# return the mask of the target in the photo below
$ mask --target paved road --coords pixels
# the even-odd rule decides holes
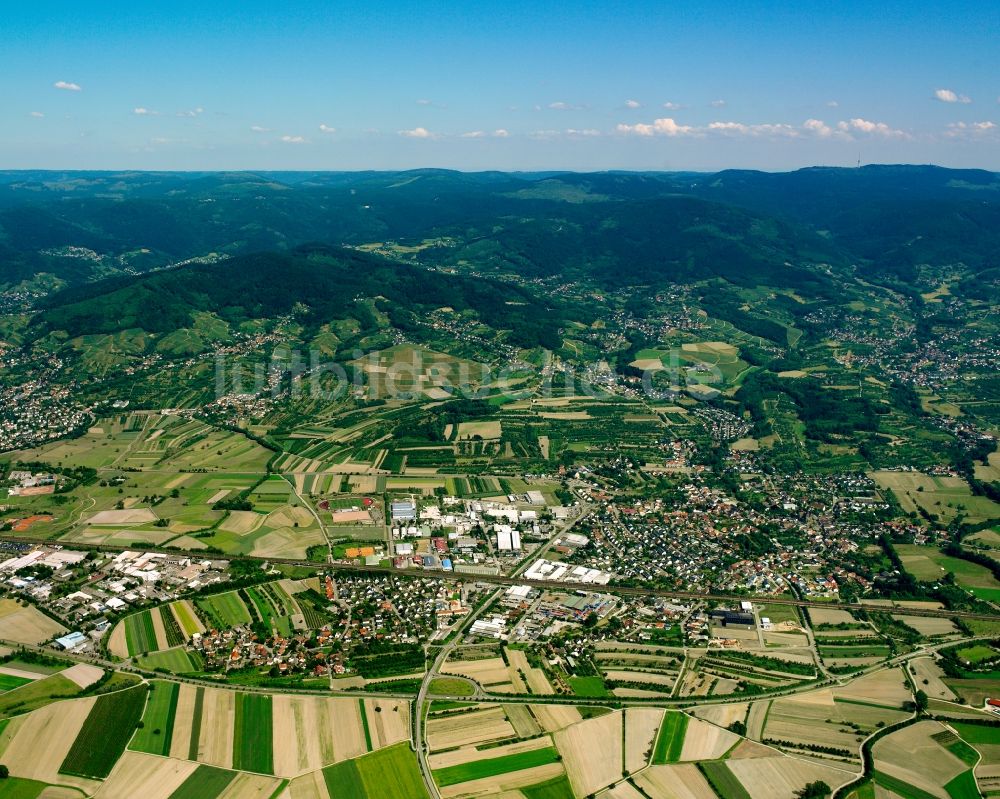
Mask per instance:
[[[414,720],[414,744],[423,778],[429,795],[435,798],[440,796],[427,759],[428,748],[424,738],[424,728],[425,704],[432,680],[438,675],[440,669],[462,637],[464,633],[473,623],[502,593],[502,589],[498,589],[475,610],[471,613],[458,625],[447,643],[442,647],[425,675],[413,706]],[[449,697],[468,700],[469,697]]]

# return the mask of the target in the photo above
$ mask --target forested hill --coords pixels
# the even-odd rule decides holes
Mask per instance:
[[[322,245],[310,245],[286,254],[269,252],[250,254],[210,264],[192,264],[140,276],[111,278],[54,293],[43,302],[32,332],[39,336],[58,331],[72,337],[137,329],[158,335],[192,327],[198,313],[210,313],[235,329],[248,321],[273,319],[294,313],[309,335],[333,321],[351,319],[360,322],[360,335],[379,327],[378,315],[385,313],[396,329],[409,330],[420,316],[445,306],[458,313],[471,310],[488,327],[507,332],[510,342],[522,347],[558,347],[559,310],[553,302],[541,300],[519,287],[487,280],[438,273],[364,253]]]
[[[812,168],[782,175],[733,170],[714,174],[666,173],[460,173],[434,169],[395,173],[89,173],[0,172],[0,287],[20,284],[44,273],[57,283],[79,283],[110,275],[142,272],[213,253],[235,255],[266,250],[287,251],[307,242],[376,247],[389,242],[411,260],[475,271],[499,270],[531,277],[566,273],[605,282],[687,281],[717,276],[746,285],[809,281],[814,266],[857,269],[877,280],[910,281],[919,265],[946,266],[957,264],[972,272],[993,274],[1000,245],[1000,177],[990,172],[909,166],[882,166],[857,169]]]

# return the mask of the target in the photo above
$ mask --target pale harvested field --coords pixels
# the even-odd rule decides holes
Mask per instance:
[[[206,501],[206,504],[213,505],[223,499],[230,493],[231,489],[221,489],[215,494]]]
[[[743,722],[747,714],[749,703],[735,703],[731,704],[718,705],[695,708],[690,711],[694,716],[722,727],[727,727],[735,721]]]
[[[78,663],[61,672],[61,676],[66,677],[76,684],[81,688],[87,688],[101,678],[104,673],[103,669],[95,666],[83,663]]]
[[[316,771],[291,781],[285,793],[281,794],[282,799],[287,796],[287,799],[329,799],[329,795],[322,772]]]
[[[689,720],[680,759],[684,761],[711,760],[720,758],[740,740],[739,736],[727,730],[704,721],[693,718]]]
[[[496,439],[501,437],[502,429],[500,421],[484,421],[480,422],[461,422],[459,425],[457,440],[470,439],[477,436],[483,439]]]
[[[613,696],[625,698],[660,698],[669,696],[670,692],[661,690],[647,690],[632,688],[616,688],[611,691]]]
[[[373,699],[364,699],[369,728],[373,749],[377,749],[392,745],[410,739],[410,707],[408,702],[395,700]]]
[[[194,686],[181,683],[179,687],[178,698],[171,742],[170,755],[175,758],[186,759],[189,753],[195,698],[197,690]]]
[[[428,762],[432,770],[474,761],[501,757],[544,748],[551,746],[552,742],[548,735],[529,740],[520,741],[502,746],[480,750],[473,746],[467,746],[445,752],[429,755]]]
[[[235,719],[235,692],[227,690],[206,688],[204,692],[204,699],[198,751],[198,761],[225,768],[232,768],[234,723]]]
[[[829,630],[817,631],[816,635],[817,639],[821,642],[831,639],[842,638],[875,638],[879,636],[871,629],[865,628],[866,629],[836,630]]]
[[[34,680],[41,679],[43,675],[37,672],[29,671],[24,669],[12,668],[8,666],[0,666],[0,674],[3,674],[30,680]],[[9,649],[0,654],[0,657],[10,654]]]
[[[901,707],[904,702],[911,700],[911,695],[904,676],[899,669],[889,669],[862,676],[845,686],[834,689],[834,693],[837,697],[878,703],[890,706],[897,706]]]
[[[770,747],[754,741],[745,739],[739,744],[735,748],[727,757],[728,760],[768,757],[773,757],[778,754],[778,751]]]
[[[358,701],[352,698],[342,699],[322,699],[313,705],[317,718],[317,725],[312,732],[321,739],[323,749],[328,746],[333,756],[332,760],[338,761],[355,757],[365,753],[367,749],[365,742]]]
[[[467,677],[474,680],[482,685],[494,686],[503,683],[510,684],[510,676],[506,663],[499,657],[470,661],[447,661],[441,672]]]
[[[630,772],[634,772],[646,766],[655,743],[656,736],[664,715],[664,709],[648,708],[627,708],[623,711],[625,715],[625,768]]]
[[[829,608],[813,607],[809,607],[809,615],[814,625],[823,624],[838,624],[845,623],[850,624],[859,622],[848,611]]]
[[[18,776],[55,784],[71,785],[85,788],[97,786],[95,781],[59,774],[59,769],[97,698],[89,697],[82,699],[60,701],[46,706],[27,715],[17,728],[14,736],[4,751],[4,763]]]
[[[772,757],[732,760],[727,762],[727,766],[743,785],[753,799],[794,799],[798,791],[810,782],[822,781],[832,786],[848,781],[850,775],[840,770],[789,757]]]
[[[552,695],[554,691],[542,670],[529,665],[526,654],[523,650],[517,650],[507,649],[507,654],[510,664],[510,674],[513,681],[518,671],[523,671],[531,692],[540,695]]]
[[[291,777],[321,768],[333,761],[332,744],[326,730],[320,727],[319,703],[311,697],[296,697],[278,694],[273,696],[273,738],[274,770],[277,775]]]
[[[33,645],[46,641],[59,634],[67,632],[66,628],[30,605],[23,607],[13,600],[5,599],[0,601],[0,639]]]
[[[108,650],[112,656],[122,659],[127,659],[129,656],[125,631],[125,626],[124,621],[120,621],[113,629],[108,642]]]
[[[511,705],[504,705],[505,712],[517,735],[523,738],[532,737],[541,733],[542,729],[532,714],[528,706],[520,704],[513,704]]]
[[[781,647],[808,647],[808,637],[804,634],[792,632],[769,631],[763,634],[764,639],[766,644],[772,644]],[[807,661],[812,661],[811,655],[801,655],[798,653],[782,653],[781,656],[787,659],[798,659],[803,656]]]
[[[923,635],[929,637],[954,634],[959,632],[952,621],[946,618],[899,615],[894,614],[893,618],[904,623],[911,628],[915,629]]]
[[[747,737],[757,740],[762,739],[764,725],[770,704],[770,700],[761,700],[753,702],[750,706],[750,710],[747,719]]]
[[[926,692],[929,697],[949,701],[954,701],[956,697],[953,691],[942,681],[943,671],[930,656],[910,660],[909,665],[913,670],[914,678],[920,687]]]
[[[617,785],[604,791],[599,795],[600,799],[645,799],[642,793],[641,793],[628,782],[622,782]]]
[[[285,527],[292,527],[297,523],[304,528],[314,524],[315,519],[310,511],[302,507],[296,507],[286,506],[274,511],[267,516],[266,521],[267,525],[274,528]]]
[[[37,799],[79,799],[80,795],[79,791],[73,788],[56,786],[47,786],[39,793]]]
[[[226,789],[219,795],[218,799],[269,799],[280,785],[280,781],[274,778],[248,773],[239,773]]]
[[[154,608],[150,613],[155,640],[157,650],[163,650],[168,648],[168,645],[164,626],[162,616],[158,609]]]
[[[258,557],[304,558],[309,547],[326,544],[326,539],[321,530],[315,527],[307,530],[285,527],[267,534],[255,541],[251,554]]]
[[[609,679],[626,682],[631,682],[646,683],[656,685],[662,685],[671,688],[676,680],[676,675],[647,672],[638,671],[616,670],[609,670],[604,673]]]
[[[623,768],[623,755],[620,743],[622,734],[622,711],[616,711],[603,716],[587,720],[555,733],[554,738],[557,747],[562,756],[569,779],[576,795],[587,796],[621,779]]]
[[[873,751],[877,769],[942,798],[947,799],[948,795],[942,786],[967,768],[961,761],[934,741],[930,736],[946,729],[939,722],[922,721],[897,731],[876,742]]]
[[[133,799],[140,796],[144,799],[166,799],[199,767],[196,762],[159,757],[135,752],[126,751],[111,773],[108,779],[95,795],[95,799]]]
[[[514,737],[514,727],[506,720],[502,706],[495,706],[482,710],[458,714],[442,718],[430,718],[427,724],[427,740],[431,750],[450,748],[456,746],[480,743]]]
[[[494,795],[534,785],[538,783],[557,778],[564,773],[562,763],[553,763],[545,765],[440,788],[441,799],[452,799],[463,796],[471,796]]]
[[[683,764],[679,765],[661,765],[651,766],[635,776],[635,782],[644,792],[654,799],[718,799],[717,795],[694,764]]]
[[[90,517],[85,523],[92,525],[111,526],[120,525],[140,525],[155,521],[157,517],[150,509],[133,509],[131,510],[108,510],[99,512]]]
[[[229,517],[218,526],[220,530],[241,535],[249,533],[260,527],[263,523],[265,517],[261,514],[251,511],[231,511]]]
[[[530,705],[531,709],[535,717],[546,732],[554,732],[583,720],[580,713],[576,708],[570,705]]]

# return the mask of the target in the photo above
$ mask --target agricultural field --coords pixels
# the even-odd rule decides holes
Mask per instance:
[[[329,799],[348,797],[352,799],[378,799],[389,796],[400,799],[426,799],[427,795],[415,757],[407,744],[397,744],[359,758],[334,765],[322,770]]]
[[[940,579],[948,573],[953,573],[957,584],[968,589],[981,598],[989,600],[997,600],[1000,596],[1000,582],[995,578],[990,570],[980,565],[958,558],[947,556],[935,547],[899,544],[895,548],[907,571],[919,580],[932,581]]]
[[[204,597],[200,597],[195,600],[195,606],[211,628],[224,629],[250,623],[252,621],[250,613],[238,593],[233,591]]]
[[[23,605],[12,599],[0,599],[0,639],[25,644],[35,645],[51,639],[68,631],[63,625],[42,613],[32,605]]]
[[[957,736],[937,721],[921,721],[890,734],[876,742],[873,749],[876,784],[905,795],[922,791],[934,796],[974,799],[978,792],[974,790],[971,794],[959,788],[958,792],[952,792],[972,777],[970,767],[976,761],[968,762],[969,754],[962,746]]]
[[[1000,505],[984,496],[974,496],[965,480],[958,477],[934,476],[916,472],[876,472],[871,473],[872,478],[884,489],[891,490],[906,513],[923,513],[945,525],[962,513],[967,521],[974,524],[989,519],[1000,518]]]
[[[143,685],[98,696],[58,771],[66,774],[99,779],[107,777],[129,742],[140,720],[146,699],[147,689]]]

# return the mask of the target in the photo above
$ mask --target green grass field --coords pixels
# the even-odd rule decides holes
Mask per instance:
[[[27,684],[34,681],[33,680],[6,674],[0,674],[0,692],[6,692]]]
[[[980,799],[981,795],[978,789],[975,778],[971,769],[961,773],[955,777],[944,786],[947,793],[953,799]]]
[[[226,628],[251,623],[250,613],[236,591],[225,593],[197,599],[196,605],[207,617],[212,625],[222,628]]]
[[[81,691],[80,686],[57,673],[46,678],[34,681],[0,695],[0,717],[30,712],[56,700],[77,696]]]
[[[574,794],[566,775],[564,775],[530,786],[519,789],[526,799],[574,799]]]
[[[662,722],[654,750],[652,760],[652,764],[666,764],[678,762],[682,750],[689,717],[682,713],[675,711],[667,711]]]
[[[331,795],[341,799],[382,799],[387,796],[396,799],[427,799],[427,794],[414,754],[406,743],[401,743],[355,759],[346,761],[323,769],[324,778]]]
[[[169,799],[213,799],[223,793],[237,775],[236,771],[232,771],[207,765],[200,765],[174,792],[170,794]]]
[[[238,693],[236,697],[235,722],[233,750],[233,765],[235,769],[267,774],[273,774],[273,760],[272,701],[270,696],[258,694]]]
[[[751,796],[728,767],[724,761],[706,761],[698,763],[698,766],[720,799],[751,799]]]
[[[0,799],[35,799],[39,796],[49,787],[47,783],[26,779],[14,777],[9,777],[0,781]]]
[[[181,628],[185,635],[189,637],[199,631],[198,622],[192,611],[186,603],[182,602],[175,602],[170,606],[178,620]]]
[[[1000,727],[964,723],[959,721],[950,721],[949,723],[967,743],[975,745],[1000,745]]]
[[[461,679],[443,678],[436,678],[431,681],[430,692],[434,694],[452,696],[470,696],[475,693],[475,689],[467,682]]]
[[[125,618],[125,632],[128,651],[131,656],[157,650],[156,638],[150,610],[146,610]]]
[[[63,773],[99,779],[107,777],[125,749],[134,732],[143,712],[147,693],[146,687],[136,687],[99,696],[59,769]]]
[[[129,746],[129,750],[164,756],[169,756],[172,739],[172,733],[179,692],[179,684],[165,681],[152,681],[142,721],[143,727],[137,731]]]
[[[603,678],[599,676],[591,676],[587,677],[573,677],[567,678],[572,688],[575,695],[587,697],[602,697],[609,696],[610,693],[605,686]]]
[[[438,769],[433,772],[435,780],[441,788],[478,779],[530,768],[555,762],[559,759],[559,752],[551,746],[535,750],[494,758],[484,759]]]
[[[136,658],[136,663],[140,668],[152,671],[160,670],[178,674],[200,671],[202,667],[200,655],[196,652],[188,652],[180,646],[172,649],[155,652],[140,656]]]
[[[876,770],[874,773],[874,780],[877,785],[882,787],[905,799],[935,799],[934,795],[896,778]],[[974,796],[978,796],[977,792]]]

